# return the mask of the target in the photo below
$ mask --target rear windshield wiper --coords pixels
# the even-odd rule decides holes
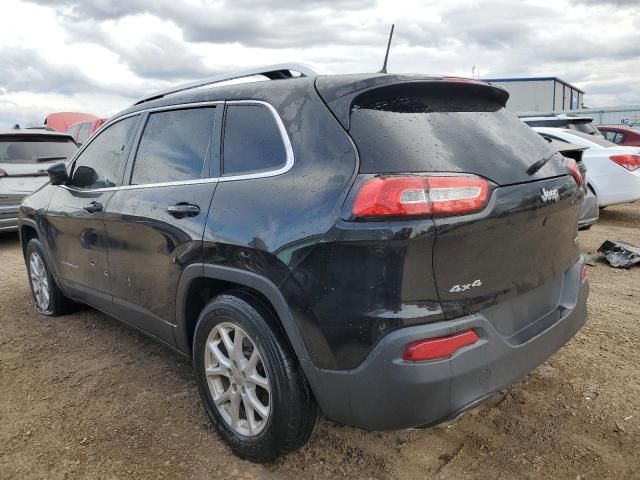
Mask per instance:
[[[44,162],[58,160],[65,160],[68,158],[65,156],[39,156],[41,157],[36,157],[36,161],[39,162]]]
[[[552,157],[556,155],[557,152],[553,152],[548,155],[543,157],[539,160],[534,163],[530,166],[528,168],[526,172],[529,176],[531,176],[538,172]]]

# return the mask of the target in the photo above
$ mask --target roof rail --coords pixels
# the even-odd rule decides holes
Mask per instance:
[[[172,94],[200,87],[225,81],[258,75],[263,75],[270,79],[284,79],[293,77],[292,72],[298,72],[300,76],[307,77],[317,76],[319,74],[310,67],[304,64],[292,63],[283,63],[233,72],[178,85],[155,93],[137,100],[133,105],[136,105]]]

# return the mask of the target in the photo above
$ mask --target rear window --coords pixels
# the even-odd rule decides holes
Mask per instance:
[[[589,121],[570,121],[567,126],[570,129],[592,135],[600,136],[600,133],[594,125]]]
[[[0,137],[0,163],[21,164],[27,164],[58,161],[63,161],[72,157],[78,148],[76,144],[69,137],[56,137],[48,136],[44,137],[30,136],[5,137]]]
[[[360,155],[360,172],[365,173],[445,172],[475,173],[501,184],[513,183],[532,180],[525,174],[528,167],[553,151],[547,142],[495,100],[443,86],[422,87],[418,85],[404,84],[397,86],[378,90],[357,98],[352,106],[350,126],[350,133],[356,144]],[[557,162],[548,162],[535,178],[561,174]]]
[[[260,105],[229,105],[225,117],[223,152],[223,175],[236,175],[277,169],[286,163],[286,152],[282,137],[274,116],[267,107]]]
[[[601,135],[596,136],[586,133],[580,131],[576,131],[571,129],[565,129],[564,131],[568,133],[572,134],[596,144],[602,147],[614,147],[618,145],[605,139],[600,136]]]

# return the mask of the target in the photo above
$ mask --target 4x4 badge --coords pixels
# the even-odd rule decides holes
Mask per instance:
[[[478,287],[482,286],[482,283],[480,279],[478,279],[468,284],[455,285],[448,291],[451,293],[460,293],[471,289],[472,288]]]
[[[546,190],[548,189],[542,188],[542,191],[541,198],[544,203],[551,202],[551,201],[556,202],[560,200],[559,192],[557,188]]]

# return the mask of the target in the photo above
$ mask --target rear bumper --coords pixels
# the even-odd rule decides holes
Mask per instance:
[[[627,172],[622,167],[618,167],[621,173],[597,177],[592,179],[588,174],[588,178],[597,188],[598,202],[600,207],[633,202],[640,201],[640,174],[638,171],[634,172]]]
[[[19,205],[2,205],[0,208],[0,232],[9,232],[18,230],[18,225]]]
[[[583,264],[581,260],[565,274],[558,309],[532,322],[524,329],[509,338],[502,336],[483,312],[453,320],[399,329],[383,337],[362,363],[352,370],[342,371],[321,370],[306,361],[303,366],[318,402],[327,417],[335,421],[371,430],[388,430],[433,425],[455,417],[476,405],[493,392],[509,386],[525,376],[570,340],[586,321],[586,302],[588,294],[588,281],[580,279],[580,272]],[[406,344],[416,340],[449,335],[472,328],[478,333],[480,340],[473,345],[463,348],[447,359],[428,362],[407,362],[401,359]]]

